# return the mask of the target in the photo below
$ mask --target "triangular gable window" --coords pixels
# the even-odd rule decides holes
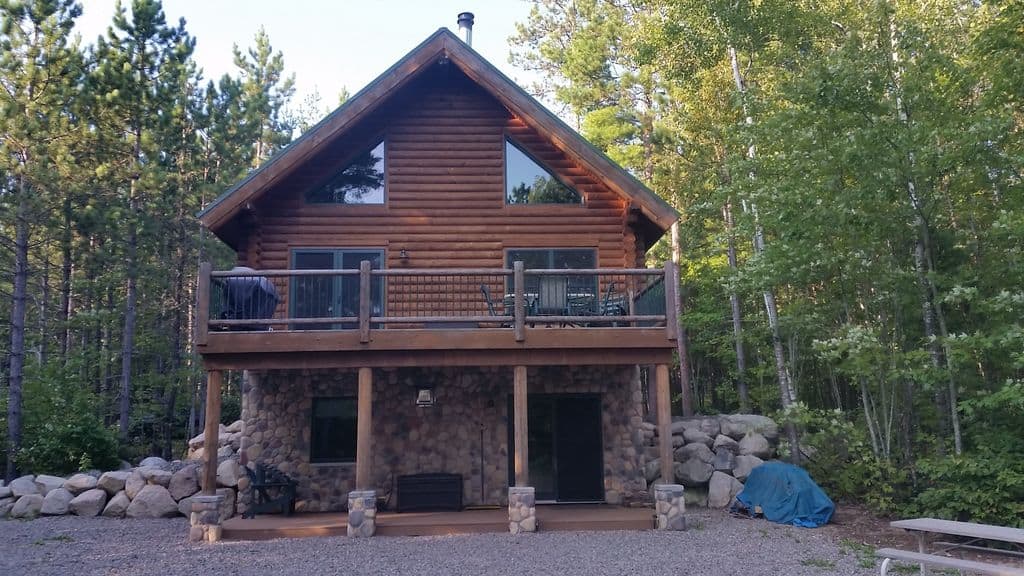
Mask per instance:
[[[325,183],[308,191],[305,196],[307,203],[330,204],[383,204],[385,195],[385,140],[381,141],[371,148],[358,155],[342,170]]]
[[[511,204],[582,204],[582,197],[577,191],[564,184],[549,170],[544,167],[509,139],[506,139],[505,147],[506,175],[506,203]]]

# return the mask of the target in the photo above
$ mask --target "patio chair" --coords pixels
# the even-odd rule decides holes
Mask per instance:
[[[486,303],[488,311],[490,316],[495,317],[500,316],[497,312],[488,287],[486,284],[480,284],[480,290]],[[506,322],[501,324],[501,328],[507,328],[512,325]]]
[[[564,316],[572,315],[569,308],[568,285],[568,279],[564,276],[540,276],[539,281],[539,294],[537,308],[538,315]],[[561,326],[565,326],[566,322],[562,322]]]

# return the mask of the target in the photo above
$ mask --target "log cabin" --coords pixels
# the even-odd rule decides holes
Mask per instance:
[[[679,216],[669,205],[576,133],[447,29],[440,29],[312,129],[207,206],[199,215],[202,224],[237,253],[238,268],[216,271],[201,265],[196,343],[208,376],[206,440],[215,447],[224,371],[243,371],[243,462],[272,464],[296,480],[299,511],[332,511],[379,505],[409,510],[433,506],[509,505],[512,531],[535,529],[518,507],[536,502],[597,502],[620,505],[651,500],[642,435],[648,367],[656,389],[662,438],[668,438],[668,371],[676,335],[674,267],[645,268],[645,254]],[[206,453],[205,492],[214,494],[216,453]],[[660,476],[671,483],[671,446],[662,444]]]

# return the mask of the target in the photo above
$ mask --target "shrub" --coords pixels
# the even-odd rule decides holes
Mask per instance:
[[[96,399],[92,393],[70,378],[65,379],[61,369],[38,368],[25,379],[22,446],[16,457],[17,468],[22,471],[36,473],[63,474],[95,468],[110,469],[118,466],[116,434],[106,427],[97,415]]]
[[[919,461],[918,466],[921,489],[908,511],[918,515],[1019,527],[1024,528],[1024,465],[1021,454],[1010,451],[986,451],[955,457],[936,458]]]

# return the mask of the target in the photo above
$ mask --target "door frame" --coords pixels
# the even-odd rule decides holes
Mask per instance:
[[[596,401],[598,408],[597,430],[598,434],[598,449],[600,461],[598,481],[600,494],[598,500],[559,500],[558,475],[558,453],[555,438],[552,439],[553,472],[555,479],[555,500],[538,500],[544,503],[561,503],[574,504],[600,502],[605,502],[604,486],[605,462],[603,416],[603,394],[599,392],[556,392],[550,393],[544,392],[528,393],[527,398],[528,405],[530,397],[543,397],[555,400],[563,398],[574,399],[587,399]],[[514,406],[513,395],[509,393],[507,406],[508,426],[508,478],[507,483],[510,488],[515,485],[514,463],[515,451],[515,437],[513,424],[514,418]],[[557,422],[557,407],[554,411],[554,418]],[[552,428],[557,429],[557,423],[552,424]]]

